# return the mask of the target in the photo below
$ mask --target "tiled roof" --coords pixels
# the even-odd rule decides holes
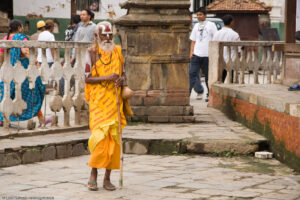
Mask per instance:
[[[271,7],[267,7],[264,3],[259,1],[260,0],[215,0],[215,1],[208,5],[206,8],[209,13],[216,13],[222,11],[240,13],[266,13],[271,10]]]

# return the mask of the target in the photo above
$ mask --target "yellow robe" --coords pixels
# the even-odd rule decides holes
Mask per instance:
[[[87,101],[89,101],[89,125],[91,133],[88,143],[89,149],[91,154],[89,164],[90,167],[95,168],[118,169],[120,168],[120,144],[118,130],[118,118],[117,101],[115,91],[115,83],[111,81],[102,81],[101,84],[86,84],[85,89],[85,96]],[[91,73],[92,76],[105,76],[117,72],[121,77],[124,60],[121,54],[121,47],[116,45],[112,53],[106,53],[99,48],[99,53],[102,57],[92,66]],[[120,103],[121,123],[122,130],[126,124],[126,119],[123,112],[123,101],[121,97],[121,88],[118,88],[119,99]]]

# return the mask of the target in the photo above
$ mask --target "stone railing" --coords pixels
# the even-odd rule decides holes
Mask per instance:
[[[212,85],[214,83],[221,83],[223,70],[227,70],[227,75],[224,84],[230,84],[232,83],[237,84],[267,84],[280,82],[283,76],[284,70],[283,62],[284,63],[284,52],[272,52],[272,45],[279,42],[266,42],[254,41],[252,42],[210,42],[209,57],[209,85]]]
[[[84,110],[87,111],[87,105],[84,99],[84,61],[86,48],[91,45],[87,43],[61,42],[20,41],[0,41],[0,48],[4,48],[4,60],[0,72],[0,78],[4,83],[4,94],[3,99],[0,105],[0,111],[4,117],[4,127],[8,128],[10,122],[9,119],[10,115],[18,116],[28,107],[22,97],[21,85],[27,77],[29,79],[30,89],[35,87],[36,77],[41,76],[43,84],[49,84],[49,82],[55,82],[57,86],[62,77],[64,78],[64,96],[59,95],[58,87],[54,88],[45,99],[42,111],[50,110],[54,116],[52,120],[52,126],[57,126],[59,119],[62,125],[67,127],[79,125],[87,124],[87,116],[82,116]],[[29,48],[29,64],[27,69],[24,68],[18,60],[14,67],[11,65],[9,52],[10,48]],[[46,48],[53,48],[55,53],[54,58],[54,63],[50,69],[46,59]],[[76,61],[74,66],[72,68],[70,61],[70,53],[73,47],[75,48],[76,56]],[[42,48],[42,62],[40,66],[37,66],[36,57],[38,48]],[[10,91],[10,84],[13,80],[15,84],[15,98],[11,100]],[[70,94],[70,83],[73,75],[75,82],[75,90],[73,95]],[[64,64],[61,63],[60,53],[60,49],[64,49]],[[74,109],[74,122],[71,123],[70,112],[73,107]],[[61,119],[56,116],[58,112],[63,113]],[[45,102],[46,98],[51,100],[49,102]],[[30,121],[32,124],[32,120],[28,120],[27,128]]]

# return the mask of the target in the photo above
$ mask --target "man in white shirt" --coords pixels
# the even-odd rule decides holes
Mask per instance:
[[[209,94],[208,79],[208,54],[209,42],[213,39],[214,35],[217,31],[217,29],[216,25],[212,22],[206,20],[206,10],[203,6],[196,11],[198,21],[199,21],[194,27],[190,36],[191,43],[190,54],[191,63],[190,64],[190,93],[196,82],[197,77],[199,74],[200,69],[204,71],[206,85],[208,92],[205,100],[207,103]]]
[[[240,37],[239,34],[232,29],[234,23],[234,19],[232,15],[226,15],[222,18],[225,26],[214,35],[213,41],[240,41]],[[228,53],[228,48],[226,47],[224,47],[223,53],[224,61],[227,62],[228,62],[229,58]],[[227,73],[227,72],[228,71],[224,70],[223,71],[222,79],[224,83]],[[231,51],[231,58],[233,59],[235,55],[234,49],[232,46]],[[232,77],[233,79],[233,76]]]
[[[52,32],[53,32],[54,28],[54,22],[51,20],[47,20],[46,23],[45,31],[44,31],[39,34],[38,41],[55,41],[55,38]],[[46,51],[46,56],[48,65],[51,67],[54,61],[53,59],[54,55],[54,49],[47,48]],[[37,60],[40,64],[42,61],[42,51],[39,47],[38,52]]]

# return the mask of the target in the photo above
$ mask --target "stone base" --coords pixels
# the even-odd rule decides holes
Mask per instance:
[[[134,122],[142,121],[142,122],[163,123],[169,123],[167,122],[176,123],[186,123],[195,122],[194,112],[192,106],[132,106],[132,109],[134,113],[134,115],[130,120]]]

